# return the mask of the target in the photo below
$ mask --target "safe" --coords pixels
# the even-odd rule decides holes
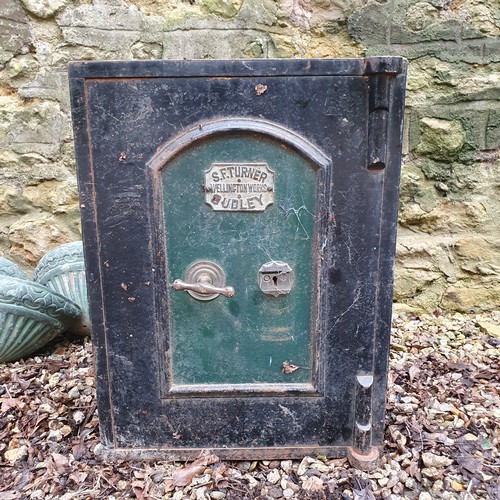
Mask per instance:
[[[68,66],[92,334],[95,356],[100,433],[105,454],[190,460],[206,448],[226,459],[299,458],[309,454],[333,457],[348,455],[354,464],[369,469],[376,461],[382,441],[387,373],[406,61],[401,58],[373,57],[364,59],[284,60],[75,62]]]

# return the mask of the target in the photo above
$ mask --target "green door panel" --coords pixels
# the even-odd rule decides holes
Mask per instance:
[[[184,291],[168,290],[170,317],[170,369],[174,385],[206,384],[310,383],[313,357],[313,330],[316,275],[314,258],[317,169],[312,162],[291,148],[275,140],[250,133],[239,133],[218,136],[196,142],[166,164],[161,171],[168,281],[183,279],[186,269],[195,262],[205,260],[217,263],[225,272],[227,285],[234,287],[236,293],[230,299],[221,295],[210,301],[197,300]],[[274,202],[263,211],[217,211],[205,202],[204,182],[205,174],[213,164],[265,164],[275,173]],[[290,293],[277,296],[265,295],[259,287],[258,272],[262,265],[273,261],[284,261],[293,269],[294,281]],[[283,370],[283,363],[289,363],[300,368]]]

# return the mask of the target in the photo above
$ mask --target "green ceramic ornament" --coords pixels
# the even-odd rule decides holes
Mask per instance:
[[[4,257],[0,257],[0,276],[7,276],[14,277],[20,279],[24,279],[29,280],[28,276],[16,265]]]
[[[49,342],[58,334],[71,327],[81,317],[81,309],[75,304],[44,286],[27,280],[8,276],[0,276],[0,362],[7,362],[14,361],[32,354]]]
[[[81,241],[74,242],[62,245],[50,251],[43,256],[36,267],[33,274],[33,280],[62,295],[80,306],[82,313],[81,320],[72,327],[71,331],[82,336],[89,336],[89,331],[88,304],[83,251],[83,245]]]

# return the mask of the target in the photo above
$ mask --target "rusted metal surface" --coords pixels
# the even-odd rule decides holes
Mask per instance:
[[[373,446],[365,453],[361,453],[357,448],[353,447],[348,447],[346,455],[350,464],[354,467],[360,470],[367,472],[373,471],[378,467],[378,463],[380,455],[378,447]]]
[[[292,459],[300,459],[306,456],[327,456],[331,458],[338,458],[347,456],[348,452],[347,448],[342,446],[334,447],[310,446],[282,447],[225,448],[195,448],[189,449],[169,448],[147,449],[135,448],[133,451],[128,448],[121,448],[111,449],[99,445],[95,451],[97,455],[107,460],[128,460],[132,459],[141,460],[160,460],[193,461],[197,458],[203,450],[208,450],[223,460],[268,460],[279,459],[285,457]]]
[[[400,57],[336,60],[162,61],[71,64],[70,81],[93,340],[96,347],[96,373],[103,452],[107,455],[190,459],[209,448],[225,459],[296,458],[309,454],[348,456],[362,467],[375,463],[382,440],[391,311],[392,268],[394,259],[405,63]],[[210,275],[185,279],[186,270],[199,261],[211,261],[224,270],[225,282],[216,284]],[[276,269],[272,277],[265,265],[285,262],[290,271]],[[226,295],[200,300],[215,291]],[[280,277],[287,279],[286,287],[280,288]],[[275,289],[264,287],[264,276]],[[200,296],[173,290],[174,286]]]

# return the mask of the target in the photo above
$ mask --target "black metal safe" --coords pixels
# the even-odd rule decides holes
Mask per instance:
[[[375,57],[366,59],[103,62],[74,62],[69,70],[92,334],[96,355],[96,375],[102,443],[111,454],[190,459],[206,448],[227,459],[298,458],[308,454],[349,457],[358,465],[374,464],[382,442],[388,356],[406,63],[402,58]]]

